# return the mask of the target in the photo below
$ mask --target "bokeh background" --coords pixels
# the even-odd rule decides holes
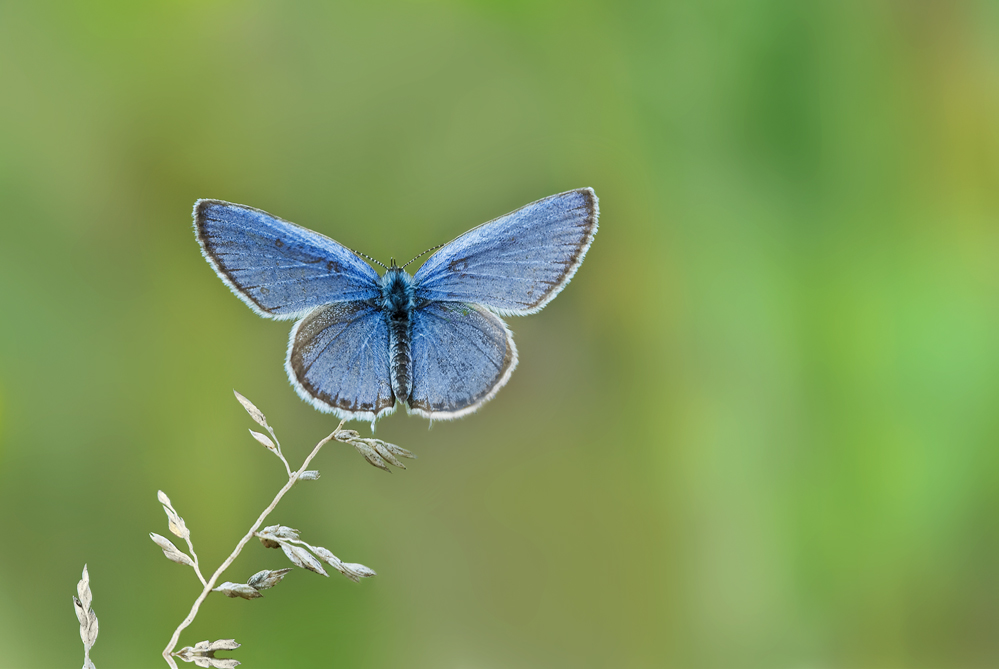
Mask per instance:
[[[601,198],[601,231],[573,284],[539,315],[512,321],[522,360],[508,387],[472,418],[432,425],[402,413],[378,423],[377,434],[420,455],[407,471],[384,475],[344,446],[329,446],[316,461],[323,479],[295,489],[272,517],[380,575],[361,584],[297,571],[257,602],[211,597],[181,644],[232,636],[245,645],[233,654],[249,667],[585,667],[795,668],[993,667],[999,655],[999,3],[926,1],[492,2],[148,1],[0,2],[0,283],[0,667],[78,667],[82,652],[70,598],[84,562],[89,563],[101,631],[93,656],[100,668],[165,666],[158,654],[201,588],[188,570],[165,560],[147,533],[167,533],[156,490],[166,490],[191,528],[203,564],[217,566],[283,482],[281,466],[246,434],[253,425],[231,395],[235,387],[264,409],[294,463],[336,424],[296,398],[281,368],[289,325],[259,319],[227,291],[200,256],[189,217],[196,197],[222,198],[263,208],[384,260],[409,257],[530,200],[590,185]],[[284,567],[284,556],[253,543],[225,577],[239,582],[259,569]]]

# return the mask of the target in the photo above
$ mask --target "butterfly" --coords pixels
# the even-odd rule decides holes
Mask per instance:
[[[316,408],[344,419],[371,421],[392,413],[400,402],[412,413],[433,420],[449,420],[469,414],[491,399],[509,379],[519,359],[510,331],[500,316],[535,314],[566,286],[582,262],[597,230],[598,200],[592,189],[584,188],[549,196],[481,225],[439,247],[412,276],[392,260],[388,267],[323,235],[251,207],[210,199],[197,200],[194,207],[194,229],[204,257],[231,291],[261,317],[297,321],[291,331],[285,367],[296,393]],[[381,277],[364,257],[385,268]]]

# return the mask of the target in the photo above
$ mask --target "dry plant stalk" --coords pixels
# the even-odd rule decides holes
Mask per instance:
[[[95,642],[98,634],[98,620],[95,613],[91,607],[92,597],[89,582],[89,571],[85,564],[82,574],[82,578],[79,582],[77,588],[78,596],[73,596],[74,606],[80,625],[80,634],[84,645],[85,655],[83,669],[96,669],[89,656],[89,653]]]
[[[280,548],[293,565],[326,576],[325,563],[354,582],[376,575],[373,570],[361,564],[342,561],[326,548],[304,542],[299,535],[299,531],[283,525],[273,525],[260,529],[266,519],[284,496],[298,481],[319,479],[319,471],[306,469],[325,444],[332,440],[350,444],[371,464],[388,472],[388,464],[405,469],[398,457],[416,458],[409,450],[375,439],[363,438],[354,430],[342,430],[344,421],[340,422],[336,430],[316,445],[297,471],[293,472],[281,450],[280,443],[262,412],[246,398],[234,391],[236,398],[255,422],[266,430],[270,436],[251,430],[252,437],[282,461],[289,479],[242,538],[228,557],[208,579],[204,578],[193,544],[190,531],[166,494],[159,490],[157,496],[167,516],[169,531],[186,542],[188,553],[183,551],[167,538],[155,533],[149,534],[170,561],[191,567],[203,587],[187,616],[175,630],[162,654],[170,669],[177,669],[175,658],[204,667],[216,669],[232,669],[241,663],[231,658],[215,658],[216,651],[235,650],[241,645],[232,639],[200,642],[175,651],[181,632],[193,622],[201,605],[211,592],[218,592],[232,598],[256,599],[263,596],[261,591],[276,586],[293,568],[260,571],[242,583],[225,582],[215,586],[224,571],[230,566],[254,536],[267,548]],[[88,655],[97,635],[97,617],[90,608],[91,596],[86,566],[78,588],[79,598],[74,599],[85,649],[85,669],[95,669]]]

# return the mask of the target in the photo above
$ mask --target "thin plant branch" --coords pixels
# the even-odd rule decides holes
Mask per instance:
[[[276,454],[284,464],[289,477],[291,476],[291,469],[281,450],[281,445],[272,427],[266,424],[266,428],[273,439],[276,447]],[[338,431],[342,426],[344,422],[341,422]]]
[[[295,484],[311,462],[325,444],[334,439],[343,426],[345,421],[341,421],[336,430],[318,443],[312,451],[305,459],[299,470],[293,474],[284,457],[280,452],[279,447],[275,447],[275,452],[284,463],[289,474],[289,480],[278,492],[272,501],[263,511],[249,530],[238,543],[233,551],[211,577],[205,584],[201,593],[195,601],[188,615],[176,629],[163,653],[164,658],[171,669],[177,669],[177,665],[172,656],[173,651],[177,645],[181,632],[191,624],[196,616],[202,603],[213,589],[221,574],[234,562],[248,542],[252,539],[267,517],[272,512],[283,497]],[[268,425],[264,425],[273,437],[273,431]]]
[[[293,472],[282,452],[279,441],[263,413],[245,397],[234,391],[236,398],[254,421],[271,435],[249,430],[254,439],[276,455],[284,465],[289,478],[226,559],[207,580],[202,573],[189,528],[167,495],[161,490],[156,493],[166,515],[169,532],[187,543],[186,553],[166,537],[156,533],[149,536],[169,560],[192,568],[203,587],[186,617],[175,630],[162,654],[170,669],[178,669],[176,659],[211,669],[233,669],[240,664],[235,658],[214,656],[216,652],[231,651],[241,646],[233,639],[207,640],[176,650],[181,633],[193,622],[209,593],[217,592],[230,598],[257,599],[263,597],[262,591],[275,587],[293,568],[269,569],[261,570],[242,583],[227,581],[216,587],[221,576],[233,563],[252,538],[257,538],[265,548],[280,549],[288,560],[296,567],[329,577],[324,564],[355,582],[375,576],[377,572],[363,564],[343,561],[323,546],[311,544],[301,539],[299,530],[283,525],[261,526],[291,488],[299,481],[314,481],[320,479],[320,471],[307,469],[323,447],[332,440],[351,445],[372,465],[389,472],[389,465],[405,469],[399,458],[416,458],[414,454],[396,445],[372,438],[362,438],[355,430],[343,430],[343,419],[332,433],[317,443],[297,471]],[[85,651],[84,669],[94,669],[89,653],[97,637],[97,618],[90,606],[92,597],[89,585],[89,576],[86,566],[74,601]]]
[[[207,583],[200,569],[198,558],[193,547],[189,534],[185,539],[194,563],[194,569],[201,583],[207,587]]]

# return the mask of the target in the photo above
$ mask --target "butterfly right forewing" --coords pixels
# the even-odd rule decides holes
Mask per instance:
[[[583,260],[597,230],[598,202],[592,189],[584,188],[547,197],[472,229],[447,244],[428,259],[414,276],[418,297],[429,300],[480,304],[501,315],[526,315],[540,310],[568,283]]]

